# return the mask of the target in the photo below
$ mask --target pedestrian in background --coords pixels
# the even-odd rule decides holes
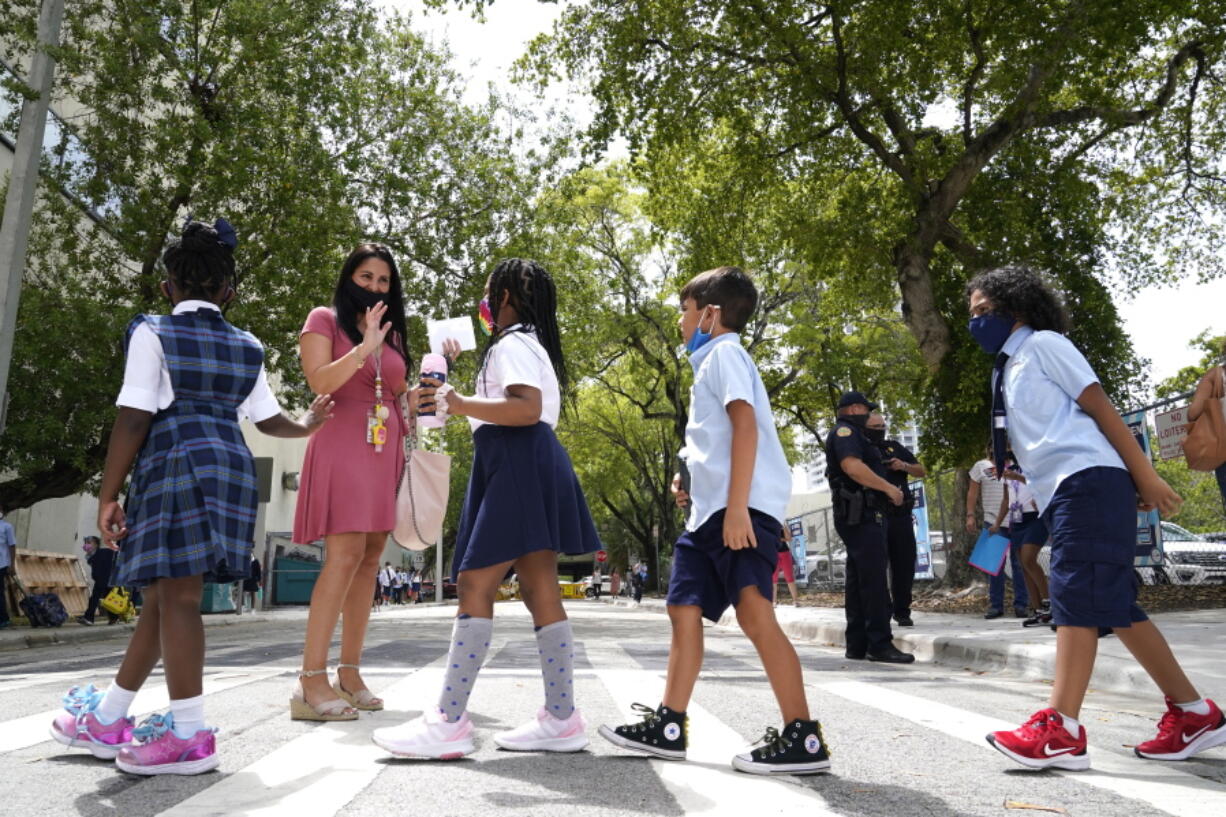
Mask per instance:
[[[76,619],[84,625],[91,626],[95,623],[95,615],[100,602],[111,590],[111,578],[114,566],[116,550],[102,546],[99,537],[91,535],[83,538],[83,547],[90,570],[93,585],[84,613]],[[108,611],[108,624],[115,624],[117,617]]]
[[[8,609],[8,583],[7,578],[10,571],[15,570],[16,549],[17,543],[13,526],[4,518],[5,514],[4,509],[0,506],[0,629],[5,629],[11,626],[10,616]]]
[[[976,533],[979,529],[976,523],[974,509],[977,499],[981,504],[983,526],[991,533],[996,533],[1003,527],[1008,530],[1007,519],[1001,520],[1001,507],[1006,498],[1005,484],[990,459],[984,458],[974,463],[969,473],[970,482],[968,486],[966,530],[970,533]],[[1016,618],[1024,618],[1028,615],[1027,604],[1029,600],[1024,579],[1024,572],[1018,551],[1010,546],[1009,557],[1014,594],[1014,610]],[[991,620],[1003,616],[1007,574],[1003,567],[997,575],[989,577],[989,607],[983,618]]]
[[[242,584],[242,590],[245,601],[249,601],[250,609],[254,612],[257,608],[257,595],[261,589],[262,585],[262,567],[258,559],[253,556],[252,559],[249,574]]]
[[[992,382],[993,460],[998,472],[1003,471],[1007,441],[1028,478],[1051,535],[1050,591],[1053,621],[1057,628],[1055,670],[1049,704],[1016,730],[990,733],[988,742],[1014,761],[1031,768],[1088,769],[1087,730],[1078,720],[1095,663],[1100,629],[1110,627],[1165,696],[1167,707],[1154,738],[1138,743],[1133,752],[1142,759],[1179,760],[1226,742],[1226,717],[1214,702],[1202,697],[1183,671],[1162,634],[1137,604],[1137,579],[1133,569],[1137,510],[1158,509],[1164,517],[1178,513],[1182,500],[1159,475],[1112,404],[1086,359],[1065,335],[1068,320],[1058,298],[1037,273],[1025,267],[1002,267],[976,276],[966,288],[972,336],[995,361]]]
[[[875,411],[870,414],[865,431],[866,435],[880,450],[887,480],[903,493],[903,503],[897,506],[890,504],[885,511],[891,599],[894,619],[900,627],[913,627],[911,610],[917,551],[913,513],[915,502],[910,485],[911,479],[923,479],[927,471],[911,451],[899,441],[886,439],[886,422],[880,412]]]

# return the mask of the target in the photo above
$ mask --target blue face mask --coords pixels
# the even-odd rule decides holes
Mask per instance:
[[[970,319],[968,327],[971,334],[985,352],[994,355],[1000,351],[1011,333],[1016,319],[1007,313],[991,312]]]
[[[712,333],[701,330],[701,316],[700,316],[698,325],[691,337],[687,342],[685,347],[688,353],[692,354],[712,339]],[[714,330],[714,315],[711,324],[711,329]]]

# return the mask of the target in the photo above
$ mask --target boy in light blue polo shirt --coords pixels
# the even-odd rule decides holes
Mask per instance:
[[[776,622],[772,602],[772,577],[791,485],[790,470],[779,441],[765,387],[753,362],[738,338],[757,305],[757,290],[747,274],[735,267],[720,267],[695,276],[682,290],[679,326],[695,372],[682,457],[691,475],[687,529],[675,544],[668,599],[672,638],[664,697],[656,709],[636,703],[644,718],[640,723],[600,728],[600,735],[618,746],[670,760],[686,758],[686,710],[704,658],[702,618],[718,621],[729,605],[735,605],[738,623],[757,649],[783,714],[783,729],[767,728],[762,747],[732,758],[733,768],[755,774],[803,774],[827,771],[830,765],[819,722],[810,719],[797,652]]]
[[[1002,267],[978,275],[967,287],[971,334],[986,352],[996,357],[992,381],[994,457],[1000,470],[1006,436],[1031,485],[1051,538],[1050,596],[1057,635],[1055,669],[1049,704],[1017,729],[993,732],[986,740],[1010,759],[1030,768],[1089,769],[1090,763],[1086,730],[1078,718],[1093,670],[1099,633],[1112,629],[1165,695],[1167,710],[1160,720],[1156,737],[1134,746],[1138,758],[1178,761],[1226,743],[1226,716],[1213,701],[1202,697],[1183,671],[1161,633],[1138,605],[1133,559],[1136,546],[1136,511],[1157,508],[1166,516],[1177,512],[1182,500],[1160,477],[1108,398],[1086,359],[1065,336],[1067,320],[1061,303],[1036,272],[1024,267]]]

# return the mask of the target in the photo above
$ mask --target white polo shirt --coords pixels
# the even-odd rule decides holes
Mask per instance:
[[[778,437],[766,390],[753,360],[742,346],[736,332],[714,337],[689,357],[695,371],[685,436],[685,445],[680,454],[689,469],[691,508],[687,521],[687,530],[696,530],[713,514],[727,507],[731,465],[732,426],[727,407],[734,400],[743,400],[753,408],[758,434],[756,453],[748,500],[749,507],[773,517],[783,524],[791,491],[791,472]]]
[[[1010,356],[1003,373],[1007,428],[1013,451],[1027,478],[1040,512],[1044,511],[1064,479],[1085,469],[1102,466],[1125,469],[1123,461],[1095,422],[1075,401],[1085,389],[1099,380],[1080,351],[1064,335],[1051,331],[1037,331],[1024,325],[1009,336],[1001,351]]]
[[[128,345],[123,384],[115,406],[132,408],[153,413],[166,409],[174,402],[175,396],[161,341],[148,323],[142,323],[134,331]],[[268,384],[265,368],[262,364],[256,382],[251,392],[237,408],[238,419],[248,418],[257,423],[281,413],[281,409]],[[184,300],[174,307],[173,314],[192,312],[205,308],[221,312],[213,302],[197,300]]]
[[[507,329],[504,336],[495,343],[476,379],[476,397],[504,398],[510,386],[519,385],[533,387],[541,392],[541,421],[555,428],[559,418],[561,402],[559,384],[548,354],[534,332],[514,331],[522,324],[516,324]],[[469,417],[469,422],[473,432],[487,422]]]

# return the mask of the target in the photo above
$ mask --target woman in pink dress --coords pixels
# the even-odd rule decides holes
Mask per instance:
[[[381,244],[365,243],[353,250],[343,265],[331,307],[317,307],[309,314],[300,336],[300,358],[308,383],[315,394],[330,394],[336,404],[333,420],[311,439],[305,457],[293,531],[295,543],[325,540],[325,559],[311,597],[301,673],[291,701],[291,718],[302,720],[353,720],[359,710],[382,710],[383,702],[373,695],[360,676],[359,667],[380,558],[395,520],[395,498],[403,464],[403,423],[397,399],[406,389],[406,373],[412,364],[406,348],[405,308],[400,276],[391,252]],[[330,687],[327,672],[328,649],[339,617],[343,618],[340,659],[336,683]]]

